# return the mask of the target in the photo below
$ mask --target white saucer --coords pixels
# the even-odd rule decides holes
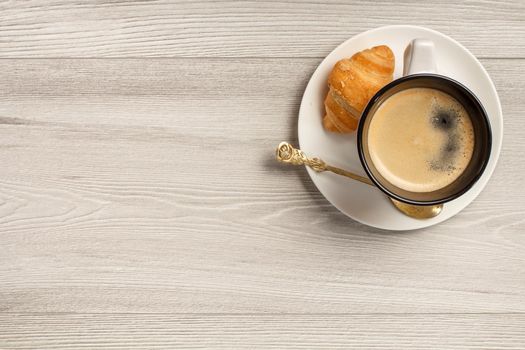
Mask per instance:
[[[334,64],[341,59],[364,49],[383,44],[388,45],[394,53],[396,61],[394,79],[401,76],[403,68],[403,52],[410,41],[416,38],[424,38],[432,40],[435,44],[438,73],[455,79],[467,86],[480,99],[488,114],[493,132],[493,143],[489,163],[483,175],[469,191],[459,198],[446,204],[441,214],[433,219],[420,220],[407,217],[396,209],[382,192],[375,188],[331,173],[317,173],[307,167],[312,180],[323,195],[339,210],[353,219],[367,225],[388,230],[409,230],[427,227],[441,222],[455,215],[473,201],[486,185],[495,168],[501,148],[503,132],[503,124],[501,106],[494,84],[480,62],[462,45],[444,34],[422,27],[402,25],[381,27],[357,35],[340,45],[325,58],[313,74],[304,93],[299,114],[298,128],[299,146],[309,156],[317,156],[329,164],[366,176],[358,157],[356,143],[356,134],[343,135],[326,132],[321,123],[324,112],[323,102],[327,92],[327,78]]]

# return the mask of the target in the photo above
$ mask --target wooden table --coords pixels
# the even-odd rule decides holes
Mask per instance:
[[[525,349],[525,1],[475,1],[439,0],[428,6],[422,1],[327,2],[65,1],[0,1],[0,349],[152,348],[465,349]],[[334,209],[315,188],[304,169],[282,167],[274,162],[273,149],[282,139],[295,142],[298,108],[305,85],[321,59],[342,41],[366,29],[389,24],[420,24],[440,31],[460,41],[481,60],[496,84],[503,105],[505,134],[499,165],[485,190],[467,209],[443,224],[416,232],[394,233],[373,229],[356,223]]]

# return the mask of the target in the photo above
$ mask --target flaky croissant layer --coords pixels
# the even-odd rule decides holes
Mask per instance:
[[[395,58],[389,46],[383,45],[361,51],[348,58],[338,61],[331,72],[328,80],[329,90],[324,103],[326,112],[323,121],[324,128],[330,131],[342,133],[347,133],[356,130],[359,119],[366,105],[376,92],[388,83],[392,81],[395,63]]]

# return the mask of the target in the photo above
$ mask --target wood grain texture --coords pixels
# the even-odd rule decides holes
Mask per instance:
[[[128,315],[73,314],[27,315],[5,314],[0,316],[0,344],[6,348],[29,349],[77,349],[81,348],[142,349],[281,349],[443,349],[522,349],[525,345],[525,314],[498,315],[475,314],[471,315],[444,315],[440,314],[420,315],[170,315],[134,314]]]
[[[479,57],[525,57],[525,1],[485,0],[472,1],[436,0],[431,2],[407,0],[355,1],[212,1],[108,1],[87,2],[63,0],[9,1],[0,1],[0,57],[142,57],[146,56],[165,57],[323,57],[342,41],[367,29],[389,24],[408,24],[423,25],[443,32],[461,42]]]
[[[0,293],[0,349],[148,348],[299,349],[525,349],[525,164],[523,159],[525,120],[525,2],[482,0],[470,1],[436,0],[429,4],[419,1],[128,1],[0,1]],[[390,24],[416,24],[436,29],[461,42],[482,60],[495,82],[503,104],[505,137],[499,164],[486,189],[466,210],[440,225],[415,232],[390,233],[359,225],[335,210],[316,189],[303,169],[279,166],[273,159],[273,149],[282,139],[296,142],[297,114],[302,93],[316,65],[338,44],[363,30]]]
[[[522,155],[525,143],[521,135],[525,125],[522,103],[525,81],[517,79],[525,67],[525,60],[483,60],[497,85],[504,104],[506,141],[498,168],[484,193],[463,212],[443,224],[417,232],[394,234],[365,227],[338,213],[316,190],[303,170],[276,165],[272,153],[279,140],[294,140],[298,106],[302,90],[319,59],[173,59],[63,59],[3,59],[0,64],[5,89],[0,92],[0,225],[2,252],[0,256],[0,312],[187,312],[214,313],[317,312],[386,313],[441,312],[525,312],[525,235],[525,200]],[[253,82],[247,90],[241,82]]]

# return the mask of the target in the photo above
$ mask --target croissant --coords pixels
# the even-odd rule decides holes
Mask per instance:
[[[388,46],[384,45],[361,51],[348,58],[338,61],[334,67],[328,79],[329,91],[324,102],[326,113],[323,119],[323,125],[326,130],[342,133],[347,133],[356,130],[360,116],[368,102],[375,93],[385,85],[393,80],[395,61],[393,53]]]

